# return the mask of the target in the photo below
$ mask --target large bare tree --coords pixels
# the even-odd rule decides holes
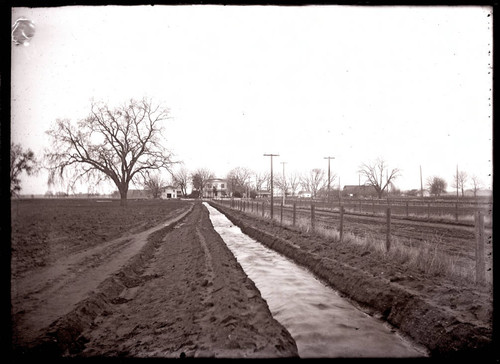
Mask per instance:
[[[381,198],[384,192],[396,178],[400,176],[400,170],[396,168],[389,169],[385,161],[381,158],[377,158],[376,161],[369,163],[364,163],[360,166],[359,171],[360,174],[365,177],[365,184],[373,186],[376,192],[379,199]]]
[[[83,179],[87,182],[94,181],[98,183],[106,179],[111,180],[118,189],[122,205],[126,204],[127,194],[131,182],[139,184],[139,177],[145,178],[146,172],[164,169],[169,171],[173,163],[172,153],[165,148],[164,125],[168,117],[168,111],[164,106],[153,104],[152,100],[144,98],[140,100],[133,99],[117,107],[113,108],[103,103],[92,102],[90,115],[86,119],[78,121],[75,126],[69,119],[58,119],[55,124],[47,133],[51,138],[51,149],[45,153],[49,164],[49,185],[57,179],[69,179],[71,183]]]
[[[24,150],[20,144],[15,144],[11,143],[10,156],[10,195],[11,197],[19,193],[21,189],[20,185],[21,181],[20,178],[20,174],[24,172],[28,175],[32,175],[38,171],[38,162],[35,157],[34,152],[30,149]]]
[[[210,179],[214,178],[214,173],[211,171],[207,169],[203,168],[200,168],[195,171],[191,175],[193,187],[199,192],[199,198],[202,198],[203,196],[204,191],[208,185]]]

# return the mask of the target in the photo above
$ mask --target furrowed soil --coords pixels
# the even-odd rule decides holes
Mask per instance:
[[[127,207],[120,207],[118,201],[101,200],[16,200],[11,205],[11,298],[12,350],[15,358],[110,357],[155,358],[201,357],[249,357],[253,358],[298,357],[296,343],[286,329],[273,318],[266,303],[211,224],[207,210],[200,202],[176,201],[129,201]]]
[[[298,357],[295,342],[286,329],[273,318],[266,303],[212,226],[206,209],[198,202],[174,200],[164,201],[129,201],[128,207],[121,207],[117,200],[13,200],[11,206],[11,299],[12,349],[16,358],[65,357],[165,357]],[[475,360],[495,355],[493,348],[493,298],[491,281],[484,285],[409,268],[387,260],[381,255],[348,242],[343,243],[298,229],[281,227],[266,220],[214,204],[247,234],[307,268],[326,283],[370,313],[386,320],[417,343],[427,347],[432,357],[460,358],[469,356]]]
[[[487,358],[498,357],[493,344],[493,287],[490,279],[484,284],[479,284],[456,277],[450,277],[443,274],[428,272],[400,264],[396,264],[381,254],[348,241],[340,243],[338,238],[329,238],[298,228],[282,226],[276,222],[230,208],[217,203],[211,204],[223,213],[246,234],[293,260],[298,264],[307,268],[328,285],[332,287],[367,311],[387,321],[417,343],[426,347],[431,357],[446,358],[470,358],[476,360]],[[457,239],[454,249],[460,250],[462,239]],[[453,241],[446,241],[447,249],[452,249]],[[471,254],[467,246],[465,255]]]

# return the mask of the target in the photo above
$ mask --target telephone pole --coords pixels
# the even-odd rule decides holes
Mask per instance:
[[[422,199],[424,197],[423,193],[423,189],[422,174],[422,169],[420,165],[420,177],[421,191],[421,195]]]
[[[324,157],[324,159],[328,159],[328,190],[327,195],[329,205],[331,203],[330,192],[330,161],[331,159],[335,159],[335,157],[330,157],[330,156],[328,157]]]
[[[286,186],[285,171],[285,164],[288,162],[280,162],[283,166],[283,205],[285,205]]]
[[[271,161],[271,207],[270,211],[271,215],[271,221],[273,218],[273,208],[274,204],[273,193],[273,157],[275,156],[279,156],[279,154],[264,154],[264,156],[269,156]]]

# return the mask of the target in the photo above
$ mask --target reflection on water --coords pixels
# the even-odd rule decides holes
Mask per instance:
[[[406,341],[381,321],[366,314],[338,295],[338,293],[315,278],[311,273],[279,254],[244,234],[222,214],[206,203],[212,223],[249,277],[255,284],[268,304],[273,317],[286,327],[295,340],[301,357],[419,357],[426,356],[425,351]]]

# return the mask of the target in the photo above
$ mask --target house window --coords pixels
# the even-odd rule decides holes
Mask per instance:
[[[224,189],[225,188],[223,183],[222,185],[221,183],[221,187],[219,188]]]

